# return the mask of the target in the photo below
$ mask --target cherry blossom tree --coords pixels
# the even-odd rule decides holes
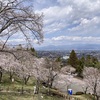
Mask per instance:
[[[0,35],[1,39],[5,37],[5,40],[1,49],[3,50],[6,44],[9,39],[9,38],[15,34],[21,35],[22,33],[23,37],[23,40],[26,40],[30,45],[31,43],[34,39],[36,39],[38,40],[38,42],[42,42],[43,40],[43,30],[42,32],[43,26],[43,15],[37,14],[34,12],[33,7],[30,2],[29,0],[0,0]],[[28,4],[25,3],[28,2]]]
[[[83,72],[84,77],[84,81],[85,81],[89,89],[88,88],[89,91],[87,92],[92,92],[96,98],[96,100],[99,100],[100,96],[100,70],[96,68],[90,67],[89,68],[85,68]]]
[[[2,81],[2,76],[3,72],[8,72],[9,74],[9,78],[12,79],[13,75],[17,70],[20,66],[20,65],[17,59],[14,59],[16,58],[12,55],[6,52],[0,52],[0,81]]]
[[[32,72],[32,67],[33,69],[32,65],[33,67],[33,59],[34,57],[31,53],[31,52],[24,49],[19,49],[21,50],[17,50],[13,51],[13,52],[18,59],[20,65],[18,69],[17,70],[19,71],[16,72],[19,77],[23,80],[24,84],[27,84],[28,81],[31,76]]]

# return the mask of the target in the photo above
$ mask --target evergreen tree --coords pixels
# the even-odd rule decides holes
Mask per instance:
[[[34,48],[30,48],[31,51],[34,56],[37,56],[37,53],[35,49]]]
[[[86,66],[91,67],[95,67],[98,62],[98,59],[95,57],[88,55],[87,55],[85,63]]]
[[[85,59],[84,55],[80,58],[80,62],[81,61],[84,66],[85,64]]]
[[[76,68],[76,70],[78,77],[84,78],[83,77],[83,71],[84,67],[83,56],[78,62],[78,64]]]
[[[56,60],[56,62],[61,62],[61,57],[57,57]]]
[[[78,63],[78,59],[76,54],[74,50],[72,50],[69,57],[69,63],[72,67],[76,68]]]

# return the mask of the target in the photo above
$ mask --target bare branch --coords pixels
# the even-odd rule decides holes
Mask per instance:
[[[31,39],[32,41],[35,37],[39,42],[43,41],[43,30],[42,32],[43,26],[43,15],[35,14],[35,13],[32,8],[32,6],[28,5],[24,5],[24,0],[20,1],[22,0],[9,0],[3,1],[4,0],[0,1],[0,37],[4,37],[5,36],[9,33],[9,34],[14,33],[16,29],[16,33],[20,32],[21,33],[25,36],[27,41],[30,42]],[[9,28],[9,32],[8,31]]]

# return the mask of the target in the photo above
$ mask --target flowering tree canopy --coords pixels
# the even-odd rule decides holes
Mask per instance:
[[[21,34],[25,37],[24,40],[26,40],[30,44],[33,39],[37,39],[40,43],[43,39],[43,30],[42,32],[43,26],[43,15],[36,14],[34,11],[32,5],[31,7],[31,3],[27,4],[24,2],[28,0],[0,0],[0,37],[5,37],[6,35],[6,39],[4,45],[8,41],[11,36],[17,33],[19,34],[23,33]],[[4,48],[4,46],[2,47]]]

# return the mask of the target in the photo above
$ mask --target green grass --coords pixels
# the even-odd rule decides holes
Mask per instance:
[[[37,94],[33,95],[29,94],[25,94],[13,93],[5,92],[7,93],[3,92],[0,92],[0,100],[38,100],[38,95]],[[40,94],[39,96],[41,99],[42,100],[65,100],[61,97],[53,96],[48,96],[44,94]],[[44,98],[41,97],[42,95],[43,97]]]
[[[5,92],[7,93],[3,92],[0,92],[0,100],[38,100],[38,95],[37,94],[33,95],[29,94],[23,94],[13,93]],[[66,99],[58,96],[48,96],[44,94],[40,94],[40,96],[39,94],[40,100],[64,100]],[[77,96],[73,96],[77,98],[76,100],[94,100],[88,96],[83,95],[79,95]],[[42,95],[43,97],[44,98],[41,97]]]
[[[17,93],[13,93],[5,92],[7,93],[3,92],[5,93],[1,92],[0,93],[0,100],[33,100],[32,96],[24,94],[22,95]]]
[[[4,75],[3,73],[3,79],[1,84],[0,82],[0,91],[1,89],[0,94],[0,100],[38,100],[38,95],[37,94],[33,95],[33,86],[34,86],[36,81],[35,78],[30,78],[30,80],[29,80],[27,85],[24,85],[21,79],[15,75],[13,77],[15,80],[13,84],[9,78],[9,76],[6,72]],[[54,96],[49,96],[45,94],[43,94],[41,93],[40,95],[41,100],[63,100],[63,98],[62,97]],[[40,85],[40,91],[45,91],[46,94],[47,89],[44,90],[42,87],[42,85]],[[22,86],[24,90],[24,94],[21,94]],[[41,97],[42,95],[43,97],[42,99]]]
[[[0,94],[0,100],[38,100],[38,94],[37,96],[37,94],[33,95],[33,86],[34,86],[36,81],[34,77],[33,79],[31,76],[30,80],[29,80],[27,85],[24,85],[21,79],[15,75],[13,76],[15,80],[13,84],[9,78],[9,75],[7,73],[3,75],[3,79],[1,84],[0,82],[0,91],[1,89]],[[49,96],[45,93],[47,93],[47,88],[44,89],[41,84],[40,87],[40,92],[41,94],[39,96],[41,99],[39,100],[65,100],[65,98],[60,96],[62,95],[60,94],[64,94],[60,92],[59,91],[54,89],[50,89],[51,93],[54,94],[56,95],[50,96]],[[88,100],[86,99],[90,100],[94,100],[93,99],[91,96],[87,95],[73,95],[73,97],[78,98],[80,100]],[[22,88],[22,86],[24,90],[24,94],[21,94]],[[40,97],[43,96],[43,98]]]
[[[94,97],[88,94],[85,94],[81,95],[74,95],[72,96],[80,100],[95,100],[92,98]]]

